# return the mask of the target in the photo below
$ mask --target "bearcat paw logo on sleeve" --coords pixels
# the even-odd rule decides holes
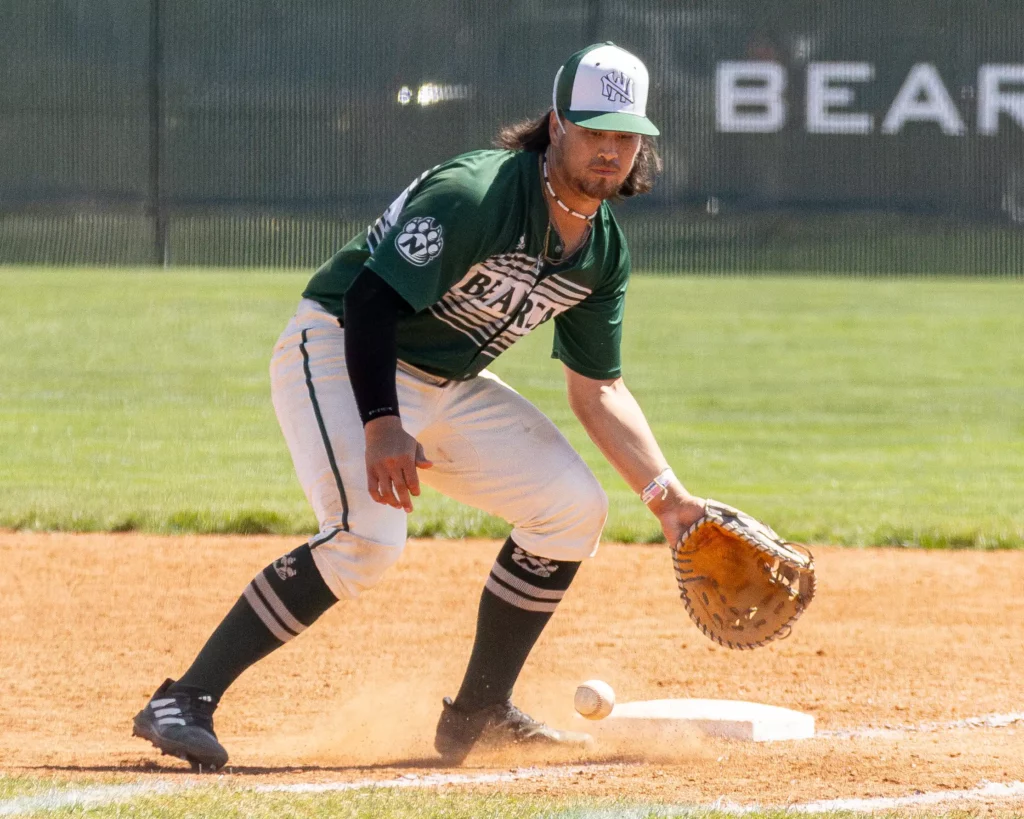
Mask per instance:
[[[423,266],[439,256],[443,248],[442,227],[431,217],[416,217],[407,222],[395,241],[397,249],[404,258],[416,266]]]

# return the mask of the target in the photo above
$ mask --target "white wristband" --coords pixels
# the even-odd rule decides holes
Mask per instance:
[[[640,494],[642,502],[646,504],[657,498],[663,498],[667,497],[669,483],[676,478],[671,467],[666,467],[646,486]]]

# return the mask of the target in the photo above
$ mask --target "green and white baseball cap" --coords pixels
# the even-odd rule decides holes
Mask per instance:
[[[649,77],[647,69],[638,57],[610,42],[606,42],[589,46],[571,56],[559,70],[555,78],[553,93],[553,106],[557,116],[562,115],[575,124],[589,129],[627,132],[655,136],[661,132],[646,116]]]

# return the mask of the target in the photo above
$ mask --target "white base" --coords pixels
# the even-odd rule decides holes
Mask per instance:
[[[759,742],[813,738],[815,731],[815,721],[812,715],[784,708],[744,701],[696,699],[665,699],[617,704],[609,717],[602,721],[589,723],[587,727],[598,736],[612,736],[631,739],[668,740],[697,732],[718,737]]]

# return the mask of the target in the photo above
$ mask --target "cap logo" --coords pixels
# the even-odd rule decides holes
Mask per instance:
[[[613,71],[602,77],[602,95],[614,103],[634,104],[634,80],[621,71]]]

